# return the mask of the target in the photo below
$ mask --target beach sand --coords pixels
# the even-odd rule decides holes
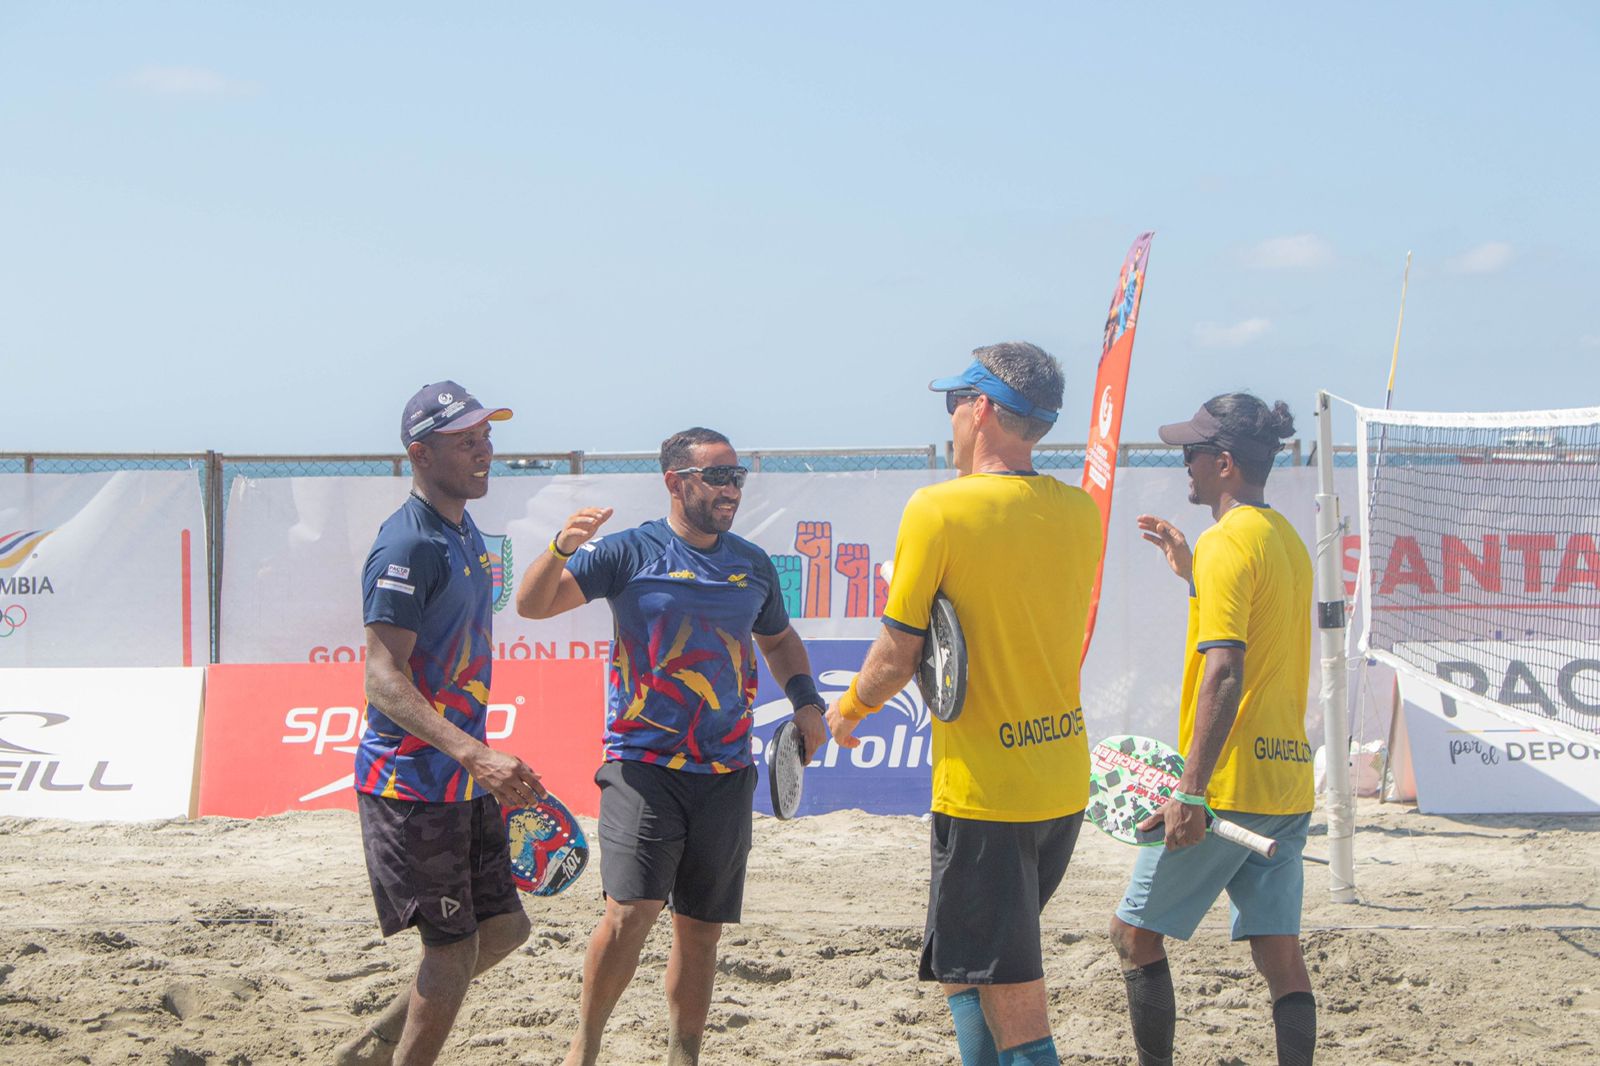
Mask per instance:
[[[419,952],[413,932],[385,942],[376,930],[354,814],[319,811],[248,821],[217,819],[124,825],[0,819],[0,1059],[7,1063],[320,1064],[407,982]],[[1307,865],[1305,944],[1319,1003],[1319,1063],[1597,1063],[1600,1053],[1600,817],[1427,817],[1410,808],[1361,800],[1356,844],[1359,905],[1328,903],[1326,866]],[[916,981],[928,864],[926,821],[842,812],[784,823],[758,816],[744,924],[727,929],[702,1062],[752,1064],[939,1064],[959,1062],[940,990]],[[553,899],[525,899],[534,930],[528,943],[474,985],[441,1061],[453,1064],[559,1063],[576,1018],[582,952],[600,907],[598,862],[571,892]],[[1123,984],[1104,932],[1135,852],[1086,827],[1065,884],[1043,916],[1052,1023],[1063,1063],[1132,1061]],[[1170,945],[1179,1005],[1177,1062],[1217,1064],[1274,1062],[1268,997],[1244,947],[1227,941],[1225,904],[1216,906],[1192,942]],[[612,1019],[602,1063],[657,1063],[665,1056],[665,1010],[661,989],[670,929],[663,920],[647,945],[639,974]],[[1327,856],[1320,812],[1308,853]]]

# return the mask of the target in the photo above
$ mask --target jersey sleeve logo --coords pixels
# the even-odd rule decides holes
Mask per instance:
[[[415,586],[410,584],[385,578],[380,578],[375,583],[377,588],[402,593],[409,595],[414,594]]]
[[[386,569],[387,576],[400,579],[409,579],[410,575],[410,568],[397,564],[389,564]]]

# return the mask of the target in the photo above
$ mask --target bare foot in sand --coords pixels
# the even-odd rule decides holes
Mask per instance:
[[[396,1041],[389,1040],[369,1027],[336,1049],[333,1060],[334,1066],[390,1066],[397,1046]]]

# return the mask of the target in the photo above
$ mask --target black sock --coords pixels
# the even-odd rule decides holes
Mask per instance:
[[[1123,971],[1139,1066],[1171,1066],[1176,1015],[1174,994],[1168,961],[1164,958],[1146,966]]]
[[[1315,998],[1311,992],[1293,992],[1282,997],[1273,1004],[1272,1012],[1276,1035],[1279,1066],[1312,1066],[1317,1035]]]

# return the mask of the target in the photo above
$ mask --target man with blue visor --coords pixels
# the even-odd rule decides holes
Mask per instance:
[[[856,679],[827,717],[840,746],[855,747],[854,727],[910,682],[919,662],[936,593],[944,593],[959,616],[969,656],[967,691],[959,718],[933,722],[932,871],[920,977],[944,985],[964,1066],[1055,1066],[1059,1061],[1050,1030],[1040,939],[1041,910],[1064,878],[1088,800],[1088,751],[1079,696],[1079,670],[1089,603],[1102,545],[1099,511],[1087,493],[1034,470],[1031,449],[1055,423],[1064,393],[1059,361],[1031,343],[1011,342],[978,349],[965,372],[929,384],[945,396],[959,478],[917,490],[904,508],[881,631]]]

